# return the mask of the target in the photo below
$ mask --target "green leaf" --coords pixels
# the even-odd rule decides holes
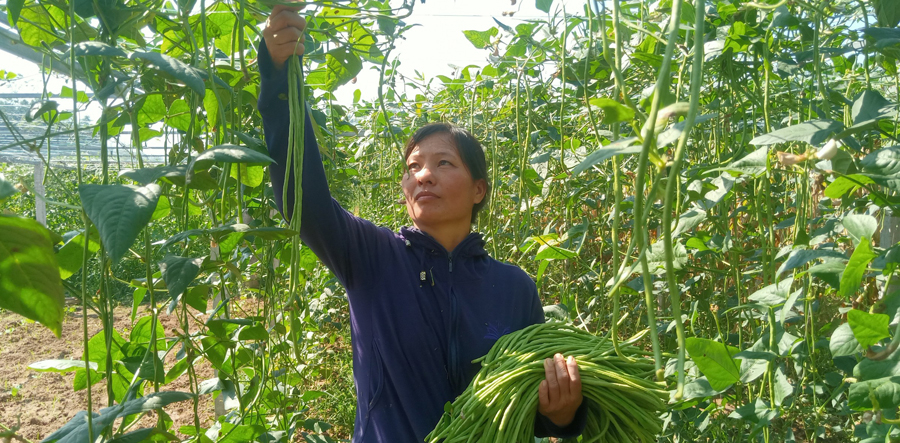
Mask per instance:
[[[840,284],[840,293],[843,297],[848,298],[854,294],[859,288],[868,265],[877,255],[871,249],[869,238],[863,237],[851,256],[846,268],[842,274]]]
[[[167,256],[160,264],[163,279],[166,283],[171,298],[175,299],[182,295],[190,284],[196,278],[200,271],[200,267],[203,262],[203,258],[195,258],[172,256]]]
[[[641,145],[634,145],[637,141],[637,137],[630,137],[628,138],[619,140],[608,145],[601,147],[590,154],[579,164],[572,171],[573,175],[577,175],[590,168],[594,165],[620,154],[633,154],[640,153],[641,149]]]
[[[829,344],[829,348],[833,357],[837,357],[850,355],[854,355],[862,351],[862,347],[856,338],[849,323],[843,323],[835,330],[831,337]]]
[[[127,185],[82,185],[79,190],[85,212],[98,229],[104,247],[114,266],[124,256],[135,241],[141,230],[149,223],[155,210],[162,189],[154,183],[143,187],[139,187]]]
[[[655,274],[664,272],[666,267],[664,244],[662,240],[652,244],[647,252],[648,263],[650,272]],[[673,265],[675,270],[680,270],[688,263],[688,256],[686,248],[678,239],[673,246]]]
[[[43,324],[59,338],[63,318],[64,294],[50,232],[35,220],[8,216],[0,216],[0,308],[7,309]]]
[[[496,36],[499,31],[495,26],[486,31],[466,30],[462,31],[465,36],[476,48],[483,49],[490,47],[492,44],[491,38]]]
[[[780,277],[783,273],[804,265],[811,261],[823,258],[835,258],[846,259],[846,257],[843,253],[829,249],[794,249],[788,258],[778,269],[776,273],[776,276]]]
[[[40,372],[53,372],[62,373],[72,371],[81,368],[85,368],[85,362],[82,360],[51,359],[35,362],[28,366],[28,369],[34,370]],[[96,370],[98,365],[94,362],[90,362],[90,368]]]
[[[154,428],[142,428],[122,435],[107,441],[110,443],[139,443],[147,441],[153,435],[157,435],[161,432]]]
[[[872,179],[862,174],[852,174],[850,175],[837,177],[834,181],[827,186],[824,191],[825,196],[832,199],[839,199],[861,187],[861,183],[866,185],[875,183]]]
[[[83,265],[84,249],[84,243],[85,237],[83,231],[71,239],[58,251],[56,255],[59,267],[60,278],[64,280],[70,277],[81,269]],[[90,258],[100,249],[100,242],[99,235],[96,229],[91,229],[90,232],[88,249]]]
[[[790,294],[790,289],[794,278],[788,278],[774,284],[772,284],[758,290],[749,296],[748,299],[766,307],[772,307],[784,304]]]
[[[892,376],[854,383],[850,385],[848,396],[848,405],[851,409],[859,411],[872,410],[875,406],[872,400],[874,399],[878,404],[878,409],[896,409],[900,404],[900,377],[896,376]]]
[[[777,406],[782,406],[785,399],[794,393],[794,388],[784,373],[783,365],[779,365],[775,372],[775,382],[773,388],[775,396],[774,399],[774,404]]]
[[[121,404],[121,409],[118,414],[118,417],[125,417],[129,415],[159,409],[170,404],[195,398],[194,394],[185,392],[169,391],[161,391],[161,392],[150,394],[143,397],[127,401]]]
[[[194,159],[188,168],[189,171],[195,171],[209,168],[214,163],[218,162],[241,163],[256,165],[267,165],[275,161],[268,156],[246,147],[235,145],[226,144],[219,145],[205,151]]]
[[[188,65],[174,58],[163,54],[152,52],[143,52],[139,51],[131,54],[130,59],[140,59],[153,65],[169,74],[184,83],[201,97],[205,96],[206,89],[199,70]]]
[[[542,11],[546,13],[549,13],[550,7],[552,4],[553,0],[536,0],[536,4],[535,5],[537,9]]]
[[[184,296],[184,302],[195,309],[201,312],[206,312],[208,300],[209,286],[205,285],[198,285],[187,290]]]
[[[859,94],[852,107],[851,115],[854,126],[862,126],[881,119],[892,118],[896,115],[895,105],[884,98],[879,92],[872,90],[866,90]]]
[[[601,97],[599,98],[594,98],[589,100],[589,105],[599,107],[603,112],[602,124],[611,124],[619,122],[634,120],[634,110],[631,109],[612,99]]]
[[[757,426],[766,426],[778,415],[776,411],[770,408],[768,404],[763,400],[758,397],[754,403],[747,403],[734,410],[728,417],[731,418],[742,419],[753,423]]]
[[[865,156],[860,162],[860,164],[864,172],[871,176],[875,176],[890,177],[900,175],[900,146],[892,146],[879,149]]]
[[[676,226],[672,230],[672,238],[677,237],[697,227],[701,223],[707,219],[707,212],[699,208],[693,208],[680,215],[678,218]]]
[[[687,128],[687,121],[683,120],[676,123],[670,128],[658,135],[657,140],[657,147],[662,148],[666,147],[678,140]],[[711,114],[706,114],[698,116],[693,123],[695,126],[712,119],[718,116],[718,114],[713,113]]]
[[[838,291],[840,287],[840,277],[847,265],[842,261],[834,260],[812,266],[806,271],[811,275],[821,279]]]
[[[9,19],[9,26],[16,27],[19,16],[23,6],[26,0],[7,0],[6,5],[7,10]]]
[[[841,220],[842,224],[855,243],[858,244],[862,238],[873,238],[873,236],[878,227],[878,223],[876,219],[870,215],[860,214],[848,214]]]
[[[740,159],[735,161],[724,167],[715,169],[709,172],[718,171],[727,171],[741,175],[745,175],[757,176],[767,171],[767,161],[769,148],[763,147],[755,151]]]
[[[230,170],[230,176],[237,180],[239,175],[242,184],[250,188],[254,188],[262,184],[264,179],[265,171],[263,167],[244,164],[239,164],[233,166]]]
[[[188,165],[178,165],[174,166],[169,165],[162,166],[138,169],[139,170],[129,169],[120,170],[119,176],[129,178],[142,185],[152,183],[162,178],[178,178],[180,183],[183,184],[183,179],[187,172]]]
[[[730,357],[738,352],[737,348],[727,347],[723,344],[712,340],[695,337],[691,337],[686,339],[686,349],[691,359],[697,366],[702,374],[706,376],[712,389],[719,391],[727,388],[740,380],[740,361]]]
[[[5,180],[3,175],[0,173],[0,203],[1,203],[8,198],[18,193],[18,191],[13,184]]]
[[[795,141],[805,142],[811,145],[818,146],[828,139],[832,135],[842,130],[844,125],[839,122],[830,120],[812,120],[777,130],[770,133],[758,136],[751,140],[749,144],[764,146],[780,143]]]
[[[121,49],[99,41],[83,41],[85,42],[80,42],[75,45],[75,56],[111,56],[128,57],[127,53]]]
[[[867,312],[855,309],[851,309],[847,314],[848,322],[852,331],[858,342],[864,348],[868,348],[885,338],[890,337],[889,326],[889,316],[885,314],[871,314]]]
[[[130,346],[137,346],[148,347],[153,335],[151,334],[152,324],[152,316],[147,315],[140,318],[134,326],[129,337]],[[157,346],[159,350],[166,350],[165,331],[161,322],[158,317],[155,332],[157,340]]]
[[[307,75],[307,84],[332,92],[342,85],[353,79],[362,70],[362,63],[358,56],[347,48],[340,47],[327,52],[325,64],[314,70]]]

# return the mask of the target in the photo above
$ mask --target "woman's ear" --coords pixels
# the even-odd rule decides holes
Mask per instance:
[[[486,196],[487,188],[486,179],[479,179],[475,181],[476,192],[474,204],[478,204],[482,202]]]

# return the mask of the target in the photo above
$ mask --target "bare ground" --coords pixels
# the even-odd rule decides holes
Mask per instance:
[[[65,424],[78,412],[87,409],[87,390],[73,391],[74,371],[62,374],[29,370],[28,366],[34,362],[50,359],[81,359],[83,354],[82,315],[80,305],[70,308],[59,339],[45,326],[27,320],[16,314],[0,310],[0,426],[0,432],[17,427],[16,435],[26,441],[39,441]],[[164,409],[174,421],[175,427],[194,424],[193,402],[186,401],[169,405]],[[131,328],[131,310],[125,306],[114,309],[115,329],[126,338]],[[212,395],[204,395],[199,400],[199,415],[202,427],[209,427],[214,413]],[[94,410],[108,406],[105,380],[91,387]],[[189,392],[189,380],[186,374],[163,388],[168,390]],[[89,337],[102,330],[100,319],[91,311],[88,316]],[[160,319],[168,334],[178,323],[178,318],[161,313]],[[202,380],[213,377],[213,370],[208,365],[197,367],[197,377]],[[151,427],[156,419],[144,416],[140,424]],[[174,352],[165,361],[167,371],[174,363]]]

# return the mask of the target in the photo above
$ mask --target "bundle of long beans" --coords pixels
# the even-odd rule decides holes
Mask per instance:
[[[580,329],[559,323],[546,323],[533,325],[500,338],[485,357],[481,358],[482,367],[465,391],[455,400],[425,441],[432,443],[474,442],[529,443],[534,441],[534,422],[539,401],[538,388],[545,375],[543,360],[559,353],[574,356],[578,364],[584,398],[588,403],[588,415],[582,442],[653,442],[662,429],[660,414],[665,408],[669,394],[665,387],[651,380],[655,372],[654,362],[637,348],[629,346],[620,347],[623,356],[618,356],[609,341]]]

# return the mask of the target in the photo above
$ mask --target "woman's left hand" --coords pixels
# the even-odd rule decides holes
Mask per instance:
[[[574,357],[570,356],[566,360],[562,354],[557,353],[553,359],[545,359],[544,364],[546,379],[541,382],[539,389],[539,412],[560,427],[565,427],[572,422],[579,407],[583,401],[582,386],[577,364]]]

